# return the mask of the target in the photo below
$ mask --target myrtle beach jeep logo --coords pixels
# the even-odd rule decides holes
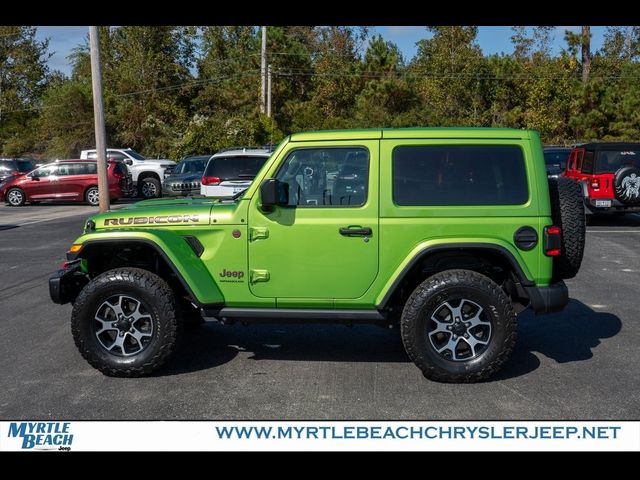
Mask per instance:
[[[153,224],[168,224],[191,223],[199,222],[199,215],[190,215],[173,215],[169,216],[165,215],[146,217],[132,217],[108,218],[104,220],[104,226],[134,225]]]
[[[74,435],[70,431],[70,422],[10,422],[9,427],[8,438],[16,438],[21,439],[21,449],[32,450],[54,450],[67,451],[71,450]]]

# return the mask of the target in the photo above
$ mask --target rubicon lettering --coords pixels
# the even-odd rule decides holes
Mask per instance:
[[[73,435],[70,431],[70,422],[12,422],[9,426],[8,438],[22,438],[21,449],[46,449],[69,450],[73,440]]]
[[[104,226],[136,225],[151,224],[166,224],[189,223],[196,223],[200,221],[199,215],[190,215],[176,215],[166,216],[166,215],[146,217],[108,218],[104,220]]]

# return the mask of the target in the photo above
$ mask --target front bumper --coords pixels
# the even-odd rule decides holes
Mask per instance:
[[[49,278],[49,290],[50,296],[53,302],[59,304],[65,304],[74,301],[77,296],[82,289],[88,282],[88,276],[81,271],[80,259],[69,264],[66,268],[59,270]]]
[[[551,284],[547,287],[524,287],[530,301],[530,305],[536,314],[544,314],[562,311],[569,301],[568,289],[563,280],[558,282]]]
[[[163,196],[182,196],[195,195],[200,194],[201,185],[200,182],[192,182],[188,181],[184,182],[174,181],[169,181],[165,180],[163,184],[162,189]]]

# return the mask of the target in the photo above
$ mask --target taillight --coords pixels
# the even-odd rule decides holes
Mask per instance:
[[[204,176],[201,181],[202,185],[218,185],[221,183],[221,179],[218,177],[208,176]]]
[[[544,251],[545,255],[553,257],[561,255],[561,228],[557,226],[548,226],[544,228]]]
[[[595,190],[598,190],[600,187],[599,179],[597,178],[592,178],[590,182],[591,187]]]

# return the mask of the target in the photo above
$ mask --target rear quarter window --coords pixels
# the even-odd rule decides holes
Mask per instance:
[[[520,147],[513,145],[485,146],[462,145],[458,146],[398,146],[393,151],[392,163],[393,181],[393,199],[395,204],[401,206],[462,206],[485,205],[521,205],[527,202],[529,196],[523,151]]]

